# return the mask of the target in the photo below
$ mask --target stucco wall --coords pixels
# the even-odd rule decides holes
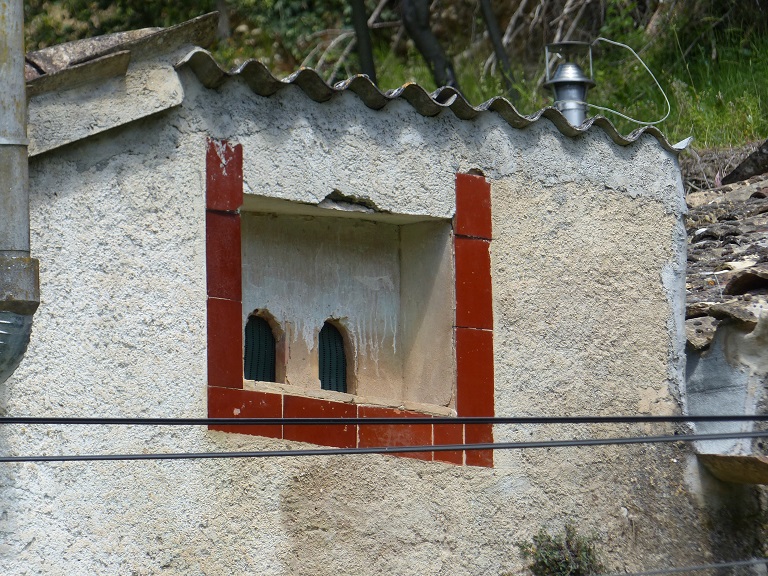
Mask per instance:
[[[661,270],[680,259],[674,244],[679,221],[658,202],[645,198],[633,198],[605,187],[565,185],[547,186],[517,178],[500,181],[493,187],[494,240],[492,248],[495,293],[497,378],[503,382],[516,382],[515,394],[499,394],[498,412],[502,414],[535,414],[549,412],[559,403],[563,412],[619,414],[674,414],[679,409],[670,392],[668,377],[675,334],[669,332],[670,298],[661,282]]]
[[[235,79],[217,91],[202,90],[192,76],[184,76],[185,106],[32,160],[32,252],[41,262],[42,299],[27,356],[17,372],[0,390],[1,408],[10,415],[201,416],[206,415],[204,185],[206,137],[228,138],[243,143],[246,193],[315,204],[335,189],[394,212],[451,218],[455,172],[478,168],[492,181],[494,236],[492,244],[497,414],[673,413],[682,381],[682,201],[676,162],[651,136],[621,149],[598,130],[570,140],[544,120],[521,132],[491,113],[463,122],[448,112],[426,119],[398,100],[379,112],[368,110],[350,93],[318,105],[290,87],[273,99],[260,98]],[[542,526],[558,531],[568,521],[597,534],[609,571],[650,569],[758,554],[760,532],[742,518],[761,511],[752,492],[722,487],[700,472],[687,446],[669,445],[497,452],[493,470],[382,456],[196,461],[1,465],[0,568],[4,574],[431,574],[496,574],[523,566],[513,543],[528,538]],[[301,448],[300,444],[207,431],[200,427],[0,427],[2,451],[13,454],[182,451]],[[496,427],[497,440],[668,432],[664,427],[517,428]]]

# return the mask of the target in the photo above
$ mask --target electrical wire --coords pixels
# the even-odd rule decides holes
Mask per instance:
[[[667,119],[671,112],[671,106],[668,97],[653,73],[638,54],[628,45],[602,37],[597,37],[592,44],[593,46],[600,41],[625,48],[633,54],[650,75],[661,92],[665,101],[667,110],[664,116],[659,120],[648,122],[635,119],[610,108],[583,102],[588,106],[595,109],[613,113],[629,121],[645,126],[657,125]]]
[[[768,431],[755,432],[658,436],[651,436],[573,440],[561,440],[495,443],[403,446],[366,447],[364,448],[330,448],[289,450],[220,452],[180,453],[111,454],[27,456],[0,456],[0,463],[48,462],[99,461],[157,460],[206,459],[283,457],[375,454],[397,454],[401,453],[473,450],[498,450],[618,445],[644,444],[674,442],[768,437]]]
[[[763,564],[768,565],[768,558],[760,558],[758,559],[708,564],[648,571],[633,573],[619,573],[605,574],[600,576],[656,576],[660,575],[716,569],[729,568],[744,566],[751,566]]]
[[[726,415],[634,416],[559,416],[555,417],[537,416],[509,417],[441,417],[325,418],[119,418],[65,417],[0,417],[0,425],[121,425],[160,426],[233,425],[237,426],[252,425],[400,425],[427,424],[449,425],[468,424],[493,424],[497,425],[510,424],[524,425],[529,424],[613,424],[711,422],[759,422],[768,421],[768,415]]]

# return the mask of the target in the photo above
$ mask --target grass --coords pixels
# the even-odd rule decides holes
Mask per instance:
[[[768,39],[762,38],[748,46],[741,45],[739,38],[726,35],[716,41],[717,57],[713,60],[711,51],[700,49],[683,58],[681,54],[651,57],[648,64],[657,76],[671,102],[671,112],[668,119],[659,126],[673,142],[693,135],[696,147],[711,148],[762,140],[768,137],[768,45]],[[664,109],[663,98],[648,75],[637,66],[626,64],[598,76],[599,85],[593,101],[609,101],[613,97],[620,106],[611,106],[629,115],[649,120],[663,117]],[[623,133],[632,129],[636,125],[609,116]]]
[[[688,78],[671,82],[676,104],[676,129],[681,132],[686,131],[692,134],[705,148],[768,138],[768,40],[763,39],[761,45],[748,47],[728,46],[721,50],[718,60],[714,63],[703,54],[695,60],[695,66],[687,66]]]
[[[737,38],[726,35],[718,39],[717,58],[713,60],[710,51],[693,51],[684,58],[679,54],[648,54],[647,64],[657,77],[670,100],[671,110],[669,117],[658,126],[673,143],[693,135],[695,147],[706,148],[736,145],[768,138],[768,38],[761,38],[744,47]],[[629,53],[611,49],[596,56],[595,67],[596,87],[589,94],[590,102],[615,109],[629,116],[647,121],[657,120],[666,113],[663,97],[649,75]],[[413,49],[404,57],[397,57],[384,49],[377,54],[377,73],[380,87],[384,90],[398,87],[408,82],[416,82],[429,91],[436,89],[429,70]],[[482,76],[482,61],[455,61],[460,84],[466,98],[475,105],[505,93],[500,76]],[[541,72],[529,73],[525,76],[518,70],[520,100],[517,106],[521,113],[530,114],[551,103],[551,96],[536,84]],[[609,113],[599,112],[609,117],[622,134],[628,133],[640,126]]]

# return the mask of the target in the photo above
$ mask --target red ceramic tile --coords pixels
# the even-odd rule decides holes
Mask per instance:
[[[405,446],[432,445],[432,425],[419,424],[415,425],[402,424],[394,425],[368,425],[360,424],[358,434],[358,447]],[[425,414],[403,411],[391,408],[372,406],[358,406],[358,418],[395,418],[430,417]],[[432,460],[432,452],[400,453],[397,455],[426,460]]]
[[[208,387],[208,414],[210,418],[280,418],[282,414],[282,394],[261,392],[255,391]],[[282,425],[224,425],[210,426],[209,429],[218,431],[276,438],[282,438]]]
[[[466,424],[465,429],[465,440],[467,444],[493,443],[493,428],[491,424],[475,425]],[[471,466],[493,467],[493,450],[466,450],[466,465]]]
[[[493,332],[466,328],[455,328],[456,344],[457,400],[457,411],[459,416],[466,417],[494,416],[494,373]]]
[[[486,240],[456,237],[454,241],[455,255],[456,295],[456,325],[462,327],[492,329],[493,325],[492,296],[489,247],[490,243]]]
[[[208,385],[232,388],[243,388],[243,350],[241,325],[242,321],[242,306],[240,302],[235,301],[209,298],[207,302],[207,338],[208,368]]]
[[[208,212],[206,216],[206,256],[208,296],[233,300],[241,300],[242,289],[241,272],[241,231],[239,214],[229,214],[213,212]]]
[[[433,424],[434,445],[462,444],[464,441],[464,426],[460,424]],[[454,451],[434,451],[434,460],[461,465],[463,464],[463,451],[458,450]]]
[[[206,157],[206,206],[209,210],[226,211],[234,211],[240,208],[243,202],[242,168],[243,164],[242,145],[233,145],[226,141],[208,139],[208,145]]]
[[[324,446],[330,446],[342,448],[352,448],[356,447],[357,431],[357,425],[284,425],[284,438]],[[352,404],[295,396],[284,395],[284,418],[355,418],[357,413],[356,406]]]
[[[482,176],[467,174],[456,174],[456,210],[454,228],[457,235],[488,239],[492,238],[491,204],[490,183]]]

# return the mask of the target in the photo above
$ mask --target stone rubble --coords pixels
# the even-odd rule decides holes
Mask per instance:
[[[688,249],[686,327],[688,343],[696,350],[708,348],[719,322],[728,319],[745,324],[747,328],[754,328],[761,312],[768,312],[768,173],[745,181],[713,189],[691,192],[685,197],[689,210],[686,219],[686,228],[688,236]]]

